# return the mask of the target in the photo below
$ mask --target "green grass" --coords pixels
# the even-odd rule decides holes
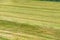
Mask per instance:
[[[59,36],[60,38],[60,2],[55,2],[41,1],[34,1],[30,0],[32,1],[24,0],[26,1],[22,0],[18,1],[20,0],[8,0],[8,3],[7,0],[6,1],[2,0],[1,0],[0,5],[0,35],[2,38],[3,39],[0,38],[2,40],[2,39],[5,40],[4,38],[6,38],[6,40],[9,40],[7,39],[12,40],[60,40]]]
[[[8,39],[1,37],[0,36],[0,40],[8,40]]]

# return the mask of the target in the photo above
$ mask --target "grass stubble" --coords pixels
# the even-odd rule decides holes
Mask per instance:
[[[28,2],[22,2],[24,1],[21,2],[16,0],[14,3],[14,0],[12,2],[11,0],[7,2],[3,1],[0,2],[0,40],[60,40],[60,3],[58,2],[50,2],[44,1],[46,2],[42,1],[29,1],[29,2],[26,0]]]

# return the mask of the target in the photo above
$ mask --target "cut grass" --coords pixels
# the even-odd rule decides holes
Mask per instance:
[[[0,2],[0,30],[2,30],[4,30],[2,32],[0,31],[0,35],[1,34],[4,34],[1,36],[3,36],[4,39],[4,36],[3,35],[6,35],[6,38],[8,39],[7,35],[8,37],[8,35],[12,35],[12,38],[14,38],[9,40],[60,40],[59,36],[60,38],[60,3],[58,2],[48,2],[44,1],[46,2],[42,1],[37,1],[23,2],[20,3],[20,1],[18,2],[19,1],[15,2],[12,2],[15,0],[12,1],[7,1],[9,2],[4,1]],[[12,32],[11,34],[9,33]]]
[[[1,25],[0,30],[6,30],[19,33],[20,32],[31,35],[35,35],[39,37],[43,37],[49,39],[47,38],[51,39],[55,39],[53,38],[58,39],[58,36],[57,35],[59,34],[57,31],[58,30],[54,29],[44,27],[40,27],[36,25],[35,27],[35,25],[31,25],[22,23],[18,23],[6,21],[4,20],[0,20],[0,27]],[[56,37],[57,38],[54,37],[55,35]],[[58,33],[54,33],[56,32]],[[59,35],[59,36],[60,36],[60,35]]]
[[[0,36],[0,40],[8,40],[8,39],[1,37]]]

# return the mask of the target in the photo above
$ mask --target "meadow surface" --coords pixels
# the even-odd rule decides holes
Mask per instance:
[[[47,1],[38,1],[34,0],[36,1],[32,0],[28,1],[29,0],[0,0],[0,40],[60,40],[60,2],[53,2],[49,1],[51,2]]]

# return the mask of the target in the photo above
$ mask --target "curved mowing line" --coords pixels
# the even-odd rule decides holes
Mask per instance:
[[[56,22],[44,20],[36,19],[32,18],[34,19],[30,18],[26,18],[22,17],[10,16],[5,16],[7,17],[11,17],[23,19],[31,20],[38,21],[46,22],[51,23],[60,24],[60,22]]]
[[[40,38],[37,36],[26,34],[20,33],[16,33],[8,31],[4,30],[6,31],[2,30],[0,30],[1,33],[4,33],[14,35],[20,36],[23,35],[21,36],[33,37]]]
[[[21,8],[19,7],[24,8],[36,9],[37,12],[37,8],[39,12],[39,10],[42,11],[39,9],[48,10],[55,10],[50,12],[59,11],[60,9],[54,8],[55,9],[49,8],[43,8],[45,7],[41,8],[43,7],[40,8],[40,6],[36,7],[27,5],[23,6],[25,5],[17,6],[19,5],[12,5],[0,4],[0,6],[6,6],[13,7],[17,7]],[[48,12],[48,11],[47,10],[47,12]]]
[[[0,12],[6,12],[10,13],[14,13],[18,14],[16,13],[27,15],[39,16],[49,17],[56,18],[55,16],[51,16],[40,14],[36,15],[38,14],[31,14],[22,12],[18,12],[10,11],[4,11],[0,10]],[[56,17],[59,18],[60,16]]]
[[[48,39],[58,39],[60,38],[55,38],[53,35],[52,37],[48,36],[41,35],[39,36],[41,37],[32,35],[21,33],[16,33],[4,30],[0,30],[1,33],[0,34],[2,36],[6,35],[8,39],[9,34],[10,36],[11,34],[11,38],[15,36],[14,35],[18,36],[19,37],[23,36],[24,37],[32,38],[36,38],[41,39],[41,38]],[[4,35],[2,35],[3,32]],[[8,34],[8,35],[7,36],[7,34]]]
[[[1,7],[0,7],[0,12],[7,12],[7,14],[6,15],[3,13],[3,14],[1,13],[0,18],[2,18],[0,19],[0,34],[3,37],[4,36],[8,38],[9,35],[12,35],[12,37],[11,38],[13,38],[13,35],[14,37],[17,36],[17,37],[21,37],[21,36],[28,37],[28,38],[34,38],[35,39],[36,38],[38,40],[39,39],[40,40],[40,38],[43,38],[43,39],[46,38],[46,40],[60,40],[59,36],[60,37],[60,35],[59,35],[60,33],[59,33],[60,31],[58,31],[55,28],[53,28],[55,26],[57,28],[57,26],[60,26],[59,24],[60,24],[60,22],[58,22],[60,19],[57,19],[57,17],[60,17],[59,15],[60,15],[59,13],[60,13],[59,9],[60,10],[60,7],[57,8],[57,6],[59,6],[59,4],[55,7],[53,5],[50,4],[51,6],[49,7],[49,4],[48,5],[39,5],[38,7],[37,4],[34,6],[34,4],[31,5],[31,4],[29,5],[29,4],[21,4],[21,5],[17,5],[18,4],[14,5],[14,4],[8,5],[8,4],[2,4],[0,3],[0,5]],[[41,25],[44,25],[41,29],[40,26],[37,25],[31,25],[27,23],[25,24],[24,23],[18,23],[21,22],[20,19],[23,19],[22,22],[26,19],[27,22],[29,21],[29,22],[31,22],[31,24],[36,22],[36,24],[40,23],[40,21],[43,21],[41,22],[42,24]],[[46,17],[50,18],[49,17],[53,17],[53,18],[51,18],[52,20],[48,20]],[[35,15],[37,14],[36,19],[35,16],[33,16],[36,10],[36,14]],[[19,20],[19,22],[14,22],[16,18],[16,20]],[[21,12],[21,10],[19,9],[20,7],[22,8],[22,12]],[[25,12],[25,9],[27,13],[23,13],[23,10]],[[16,16],[13,16],[14,14],[12,14],[12,13],[16,13],[16,14],[15,14]],[[9,20],[7,21],[7,19],[10,19],[14,21],[11,21]],[[45,11],[46,14],[48,15],[43,15]],[[48,26],[48,28],[46,27],[46,28],[44,28],[45,27],[45,25]],[[49,28],[49,26],[53,26],[52,28]],[[46,18],[46,20],[41,20],[45,18]],[[28,18],[31,17],[31,15],[33,16],[32,18]],[[42,19],[40,19],[38,17],[41,17]],[[29,13],[30,12],[31,14],[29,14],[29,15],[27,13]],[[41,15],[39,14],[41,12],[42,12]],[[24,18],[24,16],[27,16],[27,17]],[[57,20],[54,20],[55,19],[55,16]],[[17,13],[21,13],[21,14],[17,14]],[[26,15],[22,15],[22,13]],[[19,16],[18,15],[21,15],[21,17]],[[8,14],[11,13],[11,15]],[[6,20],[4,20],[4,17]],[[16,11],[15,9],[17,9]],[[37,12],[39,13],[37,14]],[[47,14],[48,12],[49,14]],[[57,16],[56,14],[58,14]],[[43,18],[43,16],[45,17]],[[7,32],[6,30],[8,30]],[[22,32],[21,34],[20,32]],[[33,12],[33,15],[32,15]],[[52,8],[50,9],[50,8]],[[33,11],[31,12],[31,11]],[[50,14],[50,13],[52,13]],[[51,15],[51,14],[53,14]],[[10,18],[10,17],[12,17]],[[57,24],[55,25],[55,24]],[[11,28],[9,29],[9,28]],[[16,39],[16,40],[18,40]],[[42,4],[42,3],[41,3]],[[41,6],[41,7],[40,6]],[[43,6],[43,7],[42,6]],[[25,8],[26,8],[26,9]],[[4,9],[5,9],[5,10]],[[14,10],[14,11],[13,10]],[[54,10],[54,11],[53,11]],[[15,11],[15,12],[14,11]],[[28,11],[28,12],[27,11]],[[43,13],[43,14],[42,13]],[[16,15],[17,14],[17,15]],[[49,14],[50,14],[50,15]],[[55,14],[55,15],[54,14]],[[27,16],[28,15],[28,16]],[[54,15],[54,16],[53,15]],[[28,16],[29,16],[29,17]],[[38,19],[37,18],[38,18]],[[54,19],[53,19],[54,18]],[[14,19],[14,20],[13,19]],[[32,20],[32,21],[31,21]],[[54,21],[53,21],[54,20]],[[58,21],[57,21],[58,20]],[[55,22],[56,21],[56,22]],[[48,23],[47,23],[48,22]],[[46,23],[46,24],[45,24]],[[40,25],[40,24],[39,25]],[[49,29],[48,28],[49,28]],[[60,28],[59,28],[60,29]],[[14,35],[15,35],[15,36]],[[19,40],[20,40],[20,39]]]

